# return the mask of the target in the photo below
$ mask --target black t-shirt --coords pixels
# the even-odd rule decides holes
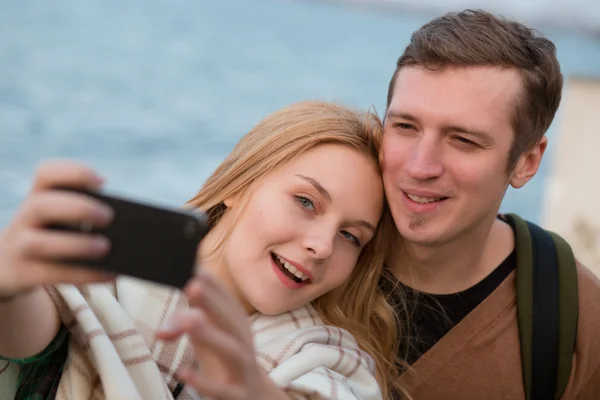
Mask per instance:
[[[408,339],[399,350],[401,359],[405,359],[408,364],[412,364],[433,346],[458,323],[472,311],[495,290],[516,267],[516,253],[514,250],[498,267],[479,283],[459,293],[442,295],[433,295],[418,292],[400,283],[406,294],[406,304],[409,310],[411,320],[403,334],[404,337]],[[407,317],[400,315],[401,320]]]
[[[475,285],[459,293],[442,295],[434,295],[419,292],[399,282],[382,282],[382,288],[386,293],[392,292],[391,301],[395,303],[401,321],[410,321],[402,327],[402,338],[398,354],[399,358],[411,365],[430,349],[446,334],[495,290],[516,267],[516,252],[514,251],[493,271],[485,278]],[[401,295],[405,295],[405,302],[400,304],[398,300]],[[395,299],[393,293],[399,294]]]

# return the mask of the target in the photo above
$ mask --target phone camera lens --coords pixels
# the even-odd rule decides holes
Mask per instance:
[[[196,234],[197,228],[197,224],[191,221],[190,221],[186,223],[184,230],[184,233],[188,239],[192,237]]]

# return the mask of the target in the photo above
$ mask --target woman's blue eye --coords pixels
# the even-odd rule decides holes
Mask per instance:
[[[354,244],[359,247],[361,246],[359,239],[355,236],[346,231],[342,231],[341,233],[350,241]]]
[[[315,211],[315,206],[312,200],[304,196],[294,195],[295,199],[302,207],[311,211]],[[361,247],[361,243],[357,237],[346,231],[341,231],[342,235],[353,244],[358,247]]]
[[[314,204],[311,200],[306,197],[302,196],[294,196],[296,197],[296,201],[303,207],[311,210],[315,210]]]

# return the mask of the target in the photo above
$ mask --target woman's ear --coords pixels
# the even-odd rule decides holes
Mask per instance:
[[[223,203],[226,208],[233,208],[237,202],[237,196],[232,196],[227,198],[223,201]]]
[[[232,194],[224,199],[223,203],[226,209],[244,208],[249,198],[252,194],[253,190],[253,186],[249,186],[240,190],[237,190],[235,194]]]

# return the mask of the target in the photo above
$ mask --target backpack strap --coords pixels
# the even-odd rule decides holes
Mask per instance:
[[[571,246],[561,237],[553,232],[549,232],[554,242],[556,248],[559,267],[559,339],[558,362],[556,394],[555,399],[559,399],[565,391],[569,381],[575,348],[577,332],[579,307],[578,294],[579,296],[578,286],[577,263]]]
[[[528,222],[513,214],[505,215],[515,228],[515,234],[517,258],[517,310],[525,391],[527,400],[559,399],[564,391],[569,379],[574,349],[578,315],[578,304],[577,273],[575,260],[571,248],[560,236],[546,231],[534,224]]]

